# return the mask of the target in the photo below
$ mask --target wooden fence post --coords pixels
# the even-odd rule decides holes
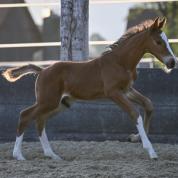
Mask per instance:
[[[89,52],[88,37],[88,13],[89,1],[87,0],[61,0],[61,21],[60,28],[61,46],[61,50],[60,55],[61,53],[60,59],[63,60],[84,60],[88,59]]]
[[[71,45],[71,38],[72,40],[71,34],[72,36],[71,32],[72,16],[73,0],[61,0],[61,11],[60,28],[60,38],[61,44],[60,59],[65,61],[66,60],[72,60]]]

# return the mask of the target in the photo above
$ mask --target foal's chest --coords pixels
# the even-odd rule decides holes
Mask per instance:
[[[120,89],[122,89],[126,92],[131,88],[134,82],[134,76],[132,75],[134,75],[131,71],[127,70],[129,71],[124,72],[122,80],[121,78],[120,81],[117,82],[120,82],[120,86],[123,87]]]

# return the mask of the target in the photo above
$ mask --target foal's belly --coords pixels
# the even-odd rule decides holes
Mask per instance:
[[[70,95],[77,99],[88,100],[96,99],[101,98],[102,98],[106,95],[104,95],[104,91],[102,87],[92,86],[87,85],[85,86],[76,86],[67,91],[69,94],[70,92]]]
[[[65,91],[66,93],[70,93],[70,95],[77,99],[90,100],[99,98],[103,98],[105,96],[104,93],[104,89],[103,84],[100,80],[96,81],[97,80],[88,79],[86,78],[85,80],[81,79],[75,80],[70,81],[72,82],[66,83]]]

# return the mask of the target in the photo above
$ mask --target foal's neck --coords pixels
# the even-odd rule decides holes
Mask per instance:
[[[145,48],[146,32],[141,32],[137,34],[129,39],[128,40],[123,46],[121,50],[119,50],[120,52],[119,57],[120,55],[119,63],[121,63],[127,70],[131,70],[131,71],[135,70],[136,67],[139,62],[143,56],[145,52]]]

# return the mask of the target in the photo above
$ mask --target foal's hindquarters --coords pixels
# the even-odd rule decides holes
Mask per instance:
[[[101,90],[101,82],[96,82],[96,88],[89,84],[95,80],[93,79],[89,79],[86,75],[82,80],[82,76],[84,72],[89,74],[92,70],[96,80],[99,73],[99,70],[93,70],[92,67],[94,62],[78,63],[60,62],[40,71],[38,77],[36,81],[35,89],[36,93],[36,103],[32,106],[22,111],[20,115],[19,123],[17,127],[17,135],[13,153],[13,157],[20,161],[25,159],[22,154],[21,148],[24,132],[30,121],[34,120],[36,123],[36,127],[38,131],[40,141],[45,155],[54,159],[60,159],[60,157],[55,154],[52,150],[47,137],[45,130],[45,124],[50,115],[54,114],[58,112],[62,111],[70,106],[74,101],[76,96],[80,99],[80,98],[87,99],[91,97],[94,97],[96,92],[98,97],[104,94]],[[29,65],[29,67],[21,67],[24,71],[21,73],[25,73],[25,71],[36,70],[34,65]],[[18,71],[22,70],[19,68]],[[91,70],[88,69],[91,68]]]
[[[20,113],[20,117],[19,122],[17,128],[17,135],[15,144],[13,152],[13,157],[17,159],[18,160],[25,160],[25,159],[22,154],[21,147],[22,142],[25,129],[32,120],[34,120],[36,124],[37,132],[38,130],[39,137],[45,156],[50,157],[53,159],[61,159],[60,157],[53,152],[49,143],[45,130],[45,125],[46,121],[49,116],[54,114],[57,112],[61,111],[70,106],[70,105],[73,101],[72,97],[66,94],[63,95],[63,85],[64,84],[60,83],[60,78],[56,78],[52,77],[51,79],[51,74],[49,70],[46,75],[45,71],[51,69],[45,69],[47,70],[41,72],[38,77],[36,83],[36,103],[30,107],[24,110]],[[54,81],[57,80],[59,81]]]

